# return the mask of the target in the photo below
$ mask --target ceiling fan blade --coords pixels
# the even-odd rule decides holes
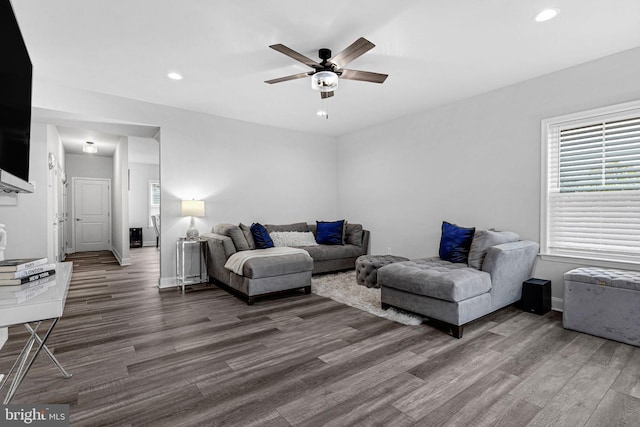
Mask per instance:
[[[312,68],[319,67],[320,64],[313,60],[285,46],[281,44],[274,44],[269,47],[294,59]]]
[[[345,66],[349,63],[362,55],[376,46],[371,42],[362,37],[361,37],[353,43],[328,61],[336,64],[339,69]]]
[[[340,76],[341,79],[354,80],[370,82],[377,83],[383,83],[389,75],[379,73],[363,71],[345,69],[340,71],[343,73]]]
[[[309,74],[305,72],[306,73],[300,73],[283,77],[269,80],[265,81],[265,83],[271,84],[292,80],[297,79],[304,78],[309,76]]]
[[[334,96],[334,92],[332,91],[328,92],[320,92],[322,100],[323,99],[324,99]]]

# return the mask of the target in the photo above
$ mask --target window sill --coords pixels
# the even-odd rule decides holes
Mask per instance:
[[[552,254],[546,254],[540,253],[539,256],[541,260],[551,262],[557,262],[571,264],[587,265],[592,266],[606,268],[628,269],[635,270],[640,270],[640,262],[613,260],[597,258],[594,258],[586,256],[562,255]]]

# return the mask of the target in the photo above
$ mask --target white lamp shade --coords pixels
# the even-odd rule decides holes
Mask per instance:
[[[182,200],[181,208],[182,216],[204,217],[205,213],[205,205],[204,201],[200,200]]]

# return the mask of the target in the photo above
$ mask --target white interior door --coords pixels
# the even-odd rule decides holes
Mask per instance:
[[[111,206],[110,189],[110,180],[104,179],[80,178],[73,178],[73,183],[74,239],[76,252],[107,250],[111,250],[110,215]]]

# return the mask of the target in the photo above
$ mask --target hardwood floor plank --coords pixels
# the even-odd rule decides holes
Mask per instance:
[[[533,325],[539,325],[540,321],[539,316],[531,313],[522,312],[512,317],[507,320],[500,323],[493,328],[489,330],[490,332],[508,337],[518,333],[518,332],[527,327],[531,327]]]
[[[399,375],[424,360],[424,358],[409,352],[403,352],[394,357],[351,375],[338,380],[323,384],[310,384],[305,382],[309,388],[308,392],[296,399],[276,408],[290,423],[295,424],[302,422],[356,395],[370,388],[386,382]]]
[[[618,392],[614,390],[609,390],[592,415],[586,424],[586,427],[617,426],[636,426],[640,424],[640,399]]]
[[[634,347],[627,363],[611,388],[617,391],[631,396],[640,399],[640,348]]]
[[[480,416],[485,413],[487,407],[491,406],[497,402],[499,398],[509,392],[521,380],[517,377],[500,371],[492,371],[480,378],[439,406],[433,405],[427,413],[421,419],[417,420],[417,425],[432,426],[459,425],[464,426],[469,425]]]
[[[498,427],[505,427],[524,426],[530,422],[537,414],[542,409],[522,399],[516,397],[510,394],[505,394],[498,397],[497,401],[492,405],[486,408],[484,412],[480,414],[474,419],[469,421],[467,427],[483,427],[487,426]]]
[[[490,350],[486,350],[471,354],[467,354],[463,357],[451,357],[452,363],[437,363],[435,370],[426,373],[424,363],[418,370],[414,369],[408,372],[425,380],[425,385],[394,402],[392,405],[415,420],[419,420],[425,417],[435,408],[439,407],[472,385],[486,375],[507,358],[507,356]]]
[[[556,322],[553,323],[543,325],[535,331],[523,330],[523,336],[518,336],[519,340],[510,337],[505,340],[509,345],[503,346],[503,341],[497,345],[492,347],[492,350],[499,351],[511,357],[499,368],[504,371],[525,378],[529,376],[560,351],[573,339],[578,335],[576,332],[563,329],[561,325]]]
[[[318,426],[334,427],[360,425],[412,425],[416,422],[389,404],[404,394],[410,392],[424,384],[423,381],[407,373],[403,373],[386,382],[374,387],[365,390],[313,416],[296,425],[305,427]]]
[[[581,426],[589,419],[594,409],[602,399],[621,371],[615,368],[588,361],[565,385],[527,426],[547,426],[554,423],[571,426]]]
[[[544,363],[514,389],[511,393],[536,405],[542,407],[551,401],[558,392],[575,374],[594,353],[604,344],[605,340],[584,334],[580,334]]]

